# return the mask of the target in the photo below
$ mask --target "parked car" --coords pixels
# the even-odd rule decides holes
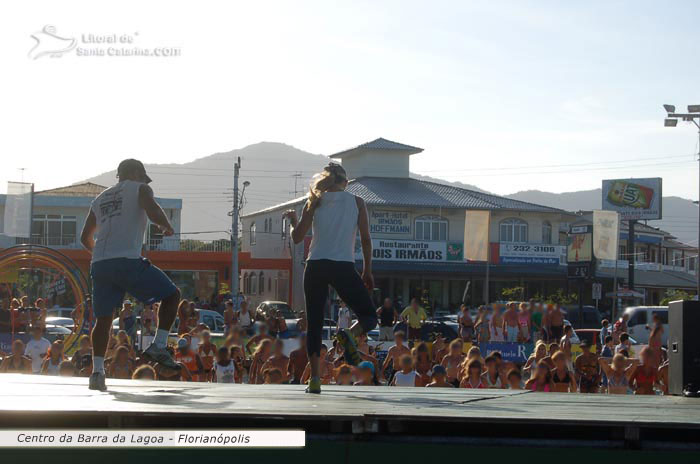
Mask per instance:
[[[65,327],[72,330],[75,324],[72,318],[68,317],[60,317],[48,316],[45,321],[47,325],[61,326]]]
[[[256,320],[265,320],[270,314],[272,312],[280,311],[285,319],[296,319],[298,316],[292,308],[286,302],[278,301],[262,301],[258,306],[255,312],[255,316]]]
[[[47,309],[47,317],[54,317],[71,318],[71,314],[74,308],[62,307],[53,307]]]
[[[432,335],[435,333],[442,333],[442,334],[448,342],[458,337],[458,328],[456,323],[444,322],[434,322],[428,321],[421,326],[420,339],[424,341],[429,341],[433,339]],[[401,331],[407,333],[406,323],[400,322],[395,325],[393,330],[394,332]]]
[[[625,309],[624,314],[628,314],[629,318],[627,325],[628,327],[627,331],[629,335],[633,337],[641,344],[648,344],[654,314],[658,314],[663,325],[664,331],[662,338],[662,344],[667,346],[668,330],[668,306],[630,306]]]
[[[47,324],[45,328],[44,338],[53,343],[53,341],[58,340],[63,340],[72,334],[71,330],[65,327],[58,325],[53,325]]]
[[[566,312],[566,317],[575,329],[580,329],[600,328],[602,317],[598,309],[593,306],[584,305],[582,309],[579,309],[578,305],[570,305],[563,308]]]

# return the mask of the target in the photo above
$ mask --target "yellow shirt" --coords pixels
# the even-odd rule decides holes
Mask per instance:
[[[427,320],[427,315],[425,311],[421,306],[416,313],[410,306],[405,308],[403,312],[401,313],[401,317],[407,319],[408,325],[412,328],[417,329],[421,327],[421,322]]]

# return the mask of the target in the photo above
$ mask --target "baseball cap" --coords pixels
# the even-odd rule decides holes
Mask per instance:
[[[177,347],[180,348],[184,348],[189,346],[190,344],[190,342],[185,338],[180,338],[179,340],[178,338]]]
[[[368,361],[362,361],[357,367],[360,369],[369,369],[374,375],[374,365],[372,362]]]
[[[135,172],[142,175],[145,179],[146,183],[150,183],[152,180],[146,173],[145,167],[141,161],[134,159],[124,159],[119,165],[117,171],[117,176],[122,177],[127,173],[131,172]]]

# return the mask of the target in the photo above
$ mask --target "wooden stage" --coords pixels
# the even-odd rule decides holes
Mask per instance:
[[[108,392],[94,392],[87,389],[87,379],[6,374],[0,374],[0,428],[242,428],[303,428],[310,439],[326,440],[440,442],[448,444],[480,444],[518,446],[581,446],[586,447],[700,450],[700,399],[652,396],[535,393],[527,391],[326,386],[322,395],[306,395],[300,385],[223,385],[200,383],[108,380]]]

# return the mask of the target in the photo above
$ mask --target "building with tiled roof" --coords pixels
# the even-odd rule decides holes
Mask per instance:
[[[484,301],[486,263],[464,260],[465,212],[476,210],[489,211],[491,216],[489,243],[490,254],[488,291],[490,300],[499,299],[502,288],[525,286],[529,293],[547,294],[565,286],[566,274],[563,258],[565,251],[565,234],[561,234],[577,216],[566,211],[445,184],[410,178],[410,157],[424,152],[421,148],[380,138],[331,155],[332,160],[341,162],[350,179],[347,191],[363,199],[368,207],[375,259],[373,265],[376,284],[375,298],[389,297],[407,303],[411,297],[427,294],[435,309],[454,309],[462,300],[466,286],[469,282],[468,302],[475,304]],[[289,227],[282,219],[282,212],[291,208],[301,211],[305,196],[245,215],[242,219],[242,247],[254,257],[269,258],[287,257],[292,260],[292,304],[299,309],[303,306],[301,277],[310,237],[302,244],[294,245],[289,238]],[[263,270],[242,269],[242,290],[255,302],[276,297]],[[404,254],[398,251],[407,247],[425,250],[420,253]],[[358,247],[358,267],[362,258]]]

